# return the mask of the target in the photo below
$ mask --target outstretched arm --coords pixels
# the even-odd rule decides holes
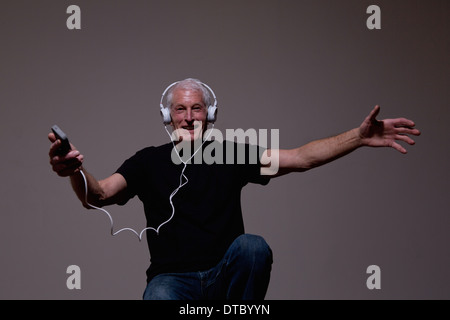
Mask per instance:
[[[414,128],[415,124],[413,121],[403,118],[394,119],[378,120],[376,118],[381,108],[377,105],[370,113],[359,127],[348,131],[336,136],[314,141],[295,149],[285,150],[266,150],[261,159],[261,162],[270,164],[261,169],[262,174],[274,177],[280,176],[292,172],[303,172],[330,162],[350,153],[358,148],[363,146],[378,147],[391,147],[404,154],[408,152],[396,141],[402,141],[412,145],[416,144],[408,135],[420,136],[420,131]],[[278,168],[277,172],[273,171],[273,167]],[[277,166],[272,165],[277,162]]]
[[[121,204],[126,202],[130,196],[128,193],[126,180],[123,176],[117,173],[103,180],[98,181],[82,167],[84,159],[83,155],[71,144],[72,150],[64,156],[58,155],[57,151],[61,144],[61,141],[56,139],[54,133],[49,133],[48,138],[52,144],[49,151],[50,163],[53,169],[60,177],[69,177],[74,191],[79,199],[86,208],[91,209],[90,205],[86,204],[86,194],[85,183],[80,172],[82,170],[86,179],[87,193],[87,199],[90,204],[99,207],[112,204]]]

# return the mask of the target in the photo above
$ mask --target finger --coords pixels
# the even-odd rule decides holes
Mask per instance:
[[[77,150],[75,146],[71,143],[70,142],[71,150]]]
[[[52,164],[53,170],[56,172],[61,171],[67,168],[77,164],[81,162],[77,159],[77,158],[62,162],[56,162]]]
[[[61,144],[61,142],[58,138],[58,140],[54,141],[51,146],[49,152],[49,156],[52,158],[56,156],[57,156],[57,151]]]
[[[84,160],[84,156],[80,154],[77,158],[80,163],[82,164]]]
[[[396,119],[393,119],[392,121],[395,127],[404,127],[413,128],[415,125],[415,123],[411,120],[404,118],[400,118]]]
[[[73,158],[77,158],[80,154],[81,153],[77,150],[73,150],[69,152],[68,152],[65,157],[65,158],[69,159]]]
[[[417,129],[402,127],[398,127],[397,129],[396,127],[396,132],[400,134],[406,134],[418,136],[422,133]]]
[[[50,158],[50,162],[53,166],[54,165],[61,163],[69,163],[75,159],[81,160],[84,158],[77,149],[73,151],[70,151],[69,153],[64,156],[58,155],[57,154]]]
[[[68,162],[60,163],[52,166],[53,171],[55,171],[58,175],[62,176],[66,176],[71,174],[82,165],[82,161],[78,160],[80,159],[75,158]]]
[[[396,136],[396,140],[398,140],[403,141],[411,145],[414,145],[415,143],[415,141],[408,136],[404,135],[398,135]]]
[[[406,154],[407,152],[408,151],[399,144],[395,142],[393,142],[391,146],[392,147],[403,154]]]
[[[56,138],[53,132],[52,132],[48,134],[48,138],[52,143],[56,141]]]
[[[376,105],[369,115],[368,118],[371,121],[375,121],[380,111],[380,106],[378,105]]]
[[[70,176],[74,174],[80,170],[81,164],[74,164],[74,165],[67,167],[58,171],[56,171],[59,176],[64,177]]]

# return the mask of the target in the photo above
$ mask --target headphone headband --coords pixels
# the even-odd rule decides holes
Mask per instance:
[[[217,115],[217,100],[216,96],[214,92],[209,86],[204,83],[199,81],[199,84],[203,86],[208,90],[209,90],[212,95],[214,99],[214,104],[207,107],[207,122],[213,123],[216,121]],[[171,122],[170,110],[163,105],[163,101],[166,94],[172,87],[181,82],[179,81],[178,81],[171,84],[166,88],[162,94],[160,102],[160,112],[163,118],[163,121],[165,125],[170,124]]]

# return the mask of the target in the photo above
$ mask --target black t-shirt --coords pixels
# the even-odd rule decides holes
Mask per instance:
[[[193,159],[187,166],[184,173],[188,180],[187,184],[180,188],[172,200],[175,210],[173,218],[161,227],[158,234],[153,230],[147,230],[146,234],[152,263],[147,271],[147,281],[159,273],[184,272],[206,270],[217,264],[235,238],[244,233],[244,227],[241,208],[241,190],[249,182],[266,185],[269,181],[269,177],[260,175],[260,156],[263,150],[256,146],[226,141],[222,143],[216,142],[207,142],[199,152],[205,151],[205,156],[212,155],[216,161],[206,160],[199,164]],[[172,209],[169,199],[170,195],[179,185],[183,164],[175,164],[171,157],[177,158],[174,152],[172,155],[173,145],[169,143],[161,146],[145,148],[124,162],[116,172],[124,177],[133,198],[136,194],[143,203],[148,227],[156,228],[171,217]],[[245,150],[245,161],[242,156],[242,150]]]

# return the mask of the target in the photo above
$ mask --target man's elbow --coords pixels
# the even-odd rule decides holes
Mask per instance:
[[[94,209],[103,207],[106,203],[106,198],[104,195],[100,194],[94,194],[96,195],[92,195],[88,196],[87,200],[85,199],[84,199],[81,201],[84,208],[89,209]]]

